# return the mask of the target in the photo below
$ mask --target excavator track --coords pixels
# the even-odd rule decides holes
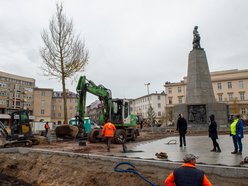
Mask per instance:
[[[8,141],[4,144],[4,148],[19,147],[31,147],[32,145],[32,141],[30,140],[22,140],[20,141]]]

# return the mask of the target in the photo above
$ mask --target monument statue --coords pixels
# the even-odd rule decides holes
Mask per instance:
[[[198,29],[198,26],[195,26],[193,32],[193,49],[201,49],[200,42],[200,37],[199,33],[197,29]]]
[[[188,56],[188,69],[186,85],[185,103],[174,105],[172,116],[174,121],[178,118],[178,114],[182,113],[187,121],[188,125],[193,127],[190,129],[197,130],[208,130],[208,119],[211,114],[216,115],[217,123],[224,126],[229,127],[227,124],[227,106],[225,103],[217,102],[213,88],[206,53],[200,45],[200,36],[198,32],[198,26],[195,26],[193,32],[193,50],[191,50]]]

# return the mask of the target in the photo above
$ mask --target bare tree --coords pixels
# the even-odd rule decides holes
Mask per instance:
[[[56,13],[49,22],[49,30],[42,30],[41,36],[44,43],[44,46],[40,48],[40,53],[43,61],[42,68],[44,75],[49,77],[56,78],[60,80],[62,84],[63,93],[64,109],[64,123],[67,123],[68,119],[67,112],[67,101],[66,82],[65,84],[66,79],[71,78],[78,72],[83,71],[85,66],[88,61],[88,50],[85,49],[85,44],[80,40],[79,35],[74,35],[73,24],[72,19],[68,20],[66,16],[63,12],[63,4],[56,4]]]

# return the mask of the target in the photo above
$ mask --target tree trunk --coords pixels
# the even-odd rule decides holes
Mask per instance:
[[[65,79],[62,75],[62,81],[63,95],[64,109],[64,124],[68,124],[67,109],[67,94],[65,86]]]

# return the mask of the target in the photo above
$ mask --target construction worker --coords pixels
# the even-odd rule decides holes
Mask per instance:
[[[166,178],[164,182],[165,186],[185,186],[183,185],[192,186],[212,186],[211,182],[208,179],[202,170],[197,169],[195,165],[196,163],[196,159],[199,158],[192,154],[186,154],[184,158],[183,157],[184,163],[181,167],[177,168]]]
[[[102,132],[102,136],[105,138],[107,145],[107,151],[110,152],[110,147],[111,141],[114,136],[114,134],[116,130],[116,128],[114,124],[110,122],[112,121],[108,120],[104,125]]]
[[[179,131],[180,147],[182,147],[182,145],[186,146],[186,141],[185,136],[187,132],[187,122],[185,118],[184,120],[183,114],[179,114],[179,117],[177,121],[177,129],[175,130]]]
[[[234,119],[231,125],[230,126],[230,135],[232,136],[234,147],[234,151],[230,153],[235,154],[242,155],[242,149],[243,151],[242,144],[242,138],[244,137],[243,130],[243,123],[240,118],[240,116],[241,115],[238,114],[234,115]]]
[[[50,128],[48,122],[46,122],[45,127],[45,136],[47,136],[48,131]]]

